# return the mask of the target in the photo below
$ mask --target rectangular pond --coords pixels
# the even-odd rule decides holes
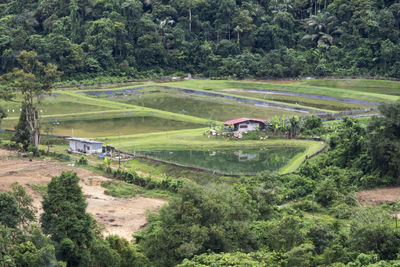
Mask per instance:
[[[176,113],[194,116],[211,120],[224,121],[235,118],[244,117],[271,118],[275,116],[280,116],[284,114],[289,115],[306,115],[306,113],[281,107],[268,106],[249,102],[244,99],[235,99],[222,95],[216,96],[207,94],[216,94],[211,92],[203,92],[176,88],[160,87],[146,87],[144,88],[135,88],[122,90],[92,91],[86,91],[85,94],[93,97],[104,98],[108,100],[113,101],[156,109]]]
[[[298,154],[304,152],[306,148],[297,146],[289,147],[267,146],[261,148],[241,149],[237,148],[225,149],[195,150],[146,150],[134,151],[135,154],[162,161],[177,164],[183,166],[197,168],[203,170],[214,171],[217,173],[229,175],[253,175],[263,171],[268,171],[272,172],[277,171],[289,163],[290,160]]]
[[[75,137],[89,138],[109,136],[114,136],[135,134],[155,132],[188,129],[204,127],[204,125],[181,121],[148,116],[132,117],[95,118],[87,118],[81,119],[77,118],[73,120],[60,120],[58,125],[55,125],[53,134],[60,135],[71,136],[72,132]]]

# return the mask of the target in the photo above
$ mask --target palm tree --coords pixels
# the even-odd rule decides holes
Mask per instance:
[[[307,34],[301,39],[306,40],[311,40],[318,47],[329,48],[333,43],[333,37],[340,34],[342,32],[338,29],[337,22],[337,18],[328,12],[320,12],[316,15],[311,15],[305,22],[305,26]]]
[[[292,0],[272,0],[270,5],[272,10],[272,13],[287,12],[288,12],[288,10],[293,8],[292,4]]]
[[[289,132],[289,136],[288,136],[290,139],[296,136],[298,131],[300,128],[300,120],[298,116],[291,116],[293,117],[289,118],[288,123],[289,123],[288,128]]]

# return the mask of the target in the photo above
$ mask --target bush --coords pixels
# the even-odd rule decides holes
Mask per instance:
[[[82,165],[86,165],[84,166],[88,165],[88,159],[84,156],[83,155],[78,159],[77,164]]]
[[[28,151],[30,154],[31,152],[33,157],[37,157],[40,156],[39,150],[32,144],[31,143],[28,147],[27,151]]]
[[[307,200],[300,201],[293,204],[293,208],[299,209],[306,212],[312,212],[313,210],[313,204],[314,206],[314,212],[318,212],[321,208],[319,204],[315,201],[314,200],[314,204],[312,200],[306,199]]]

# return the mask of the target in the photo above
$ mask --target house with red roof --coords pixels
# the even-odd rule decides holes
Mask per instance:
[[[234,120],[226,121],[225,120],[224,125],[229,126],[233,126],[235,132],[236,131],[240,131],[238,132],[246,131],[250,131],[257,130],[257,129],[261,130],[265,129],[266,120],[259,119],[255,118],[240,118]]]

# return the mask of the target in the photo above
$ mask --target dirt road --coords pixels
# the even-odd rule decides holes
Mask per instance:
[[[132,241],[132,233],[139,231],[146,225],[146,215],[147,211],[156,211],[167,202],[165,200],[140,197],[126,198],[115,198],[104,194],[104,189],[100,183],[109,179],[86,170],[76,167],[66,165],[55,160],[32,160],[16,157],[16,152],[0,149],[0,192],[8,191],[12,183],[17,182],[24,186],[27,192],[33,196],[35,205],[41,213],[41,204],[42,196],[36,191],[32,189],[31,185],[42,184],[47,184],[53,176],[58,176],[63,171],[70,170],[76,172],[81,179],[80,184],[88,203],[87,211],[92,214],[99,224],[105,227],[104,235],[116,234]]]

